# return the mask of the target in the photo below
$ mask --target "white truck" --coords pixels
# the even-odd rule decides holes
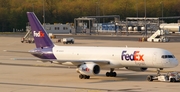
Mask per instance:
[[[169,34],[169,32],[165,30],[157,30],[154,34],[147,39],[148,42],[169,42],[170,41],[169,38],[168,38],[164,35]]]
[[[180,76],[178,72],[170,72],[168,73],[163,75],[159,75],[155,76],[149,75],[147,78],[148,81],[159,80],[157,81],[171,82],[179,82],[180,80]]]
[[[63,38],[62,41],[63,44],[69,44],[67,43],[74,44],[74,38]]]

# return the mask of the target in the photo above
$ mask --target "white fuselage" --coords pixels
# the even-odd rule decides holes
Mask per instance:
[[[53,52],[55,56],[58,60],[105,60],[110,61],[110,64],[102,66],[103,67],[113,68],[130,67],[137,67],[156,68],[167,68],[174,67],[178,65],[178,62],[176,58],[162,58],[162,55],[169,55],[174,56],[168,51],[163,49],[155,48],[127,48],[121,47],[123,48],[117,47],[91,47],[77,46],[79,47],[73,46],[57,46],[53,47]],[[71,64],[73,64],[72,62]]]

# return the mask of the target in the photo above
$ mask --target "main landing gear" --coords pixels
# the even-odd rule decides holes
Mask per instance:
[[[114,73],[114,68],[110,68],[110,72],[106,72],[106,76],[109,77],[116,77],[117,75],[115,71]],[[81,79],[90,79],[90,76],[88,75],[80,74],[79,77]],[[78,71],[78,73],[79,73],[79,72]]]
[[[79,77],[81,79],[89,79],[91,77],[87,75],[80,74]]]
[[[114,71],[114,68],[112,68],[111,67],[110,72],[106,72],[106,76],[109,77],[116,77],[117,76],[116,72],[112,72]]]

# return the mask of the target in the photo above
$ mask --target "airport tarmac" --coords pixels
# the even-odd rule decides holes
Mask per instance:
[[[9,59],[11,58],[35,58],[29,54],[15,53],[11,53],[3,52],[3,50],[20,50],[27,51],[36,47],[34,44],[22,43],[20,42],[21,38],[20,36],[14,36],[8,35],[7,37],[4,35],[0,35],[0,92],[163,92],[179,92],[180,88],[180,82],[175,83],[161,82],[156,81],[152,82],[145,81],[148,75],[154,75],[157,73],[148,71],[146,72],[136,72],[130,71],[123,69],[119,69],[115,70],[118,74],[118,76],[114,78],[115,77],[105,77],[105,73],[110,70],[102,70],[98,76],[93,76],[88,80],[83,79],[79,79],[79,74],[76,72],[74,67],[70,67],[53,64],[49,63],[45,63],[33,61],[17,61]],[[58,45],[73,46],[99,46],[126,47],[156,47],[166,49],[173,53],[178,60],[180,60],[180,50],[179,52],[180,45],[179,41],[180,37],[177,36],[174,40],[178,40],[173,42],[165,43],[161,43],[139,42],[134,40],[139,38],[135,37],[131,37],[127,38],[102,36],[95,36],[91,37],[91,36],[86,37],[75,37],[75,44],[70,44],[54,43]],[[164,71],[180,71],[180,65],[174,68],[165,69]],[[129,41],[125,40],[129,38]],[[148,69],[153,71],[154,69]],[[55,42],[55,40],[52,41]],[[61,36],[64,37],[66,36]]]

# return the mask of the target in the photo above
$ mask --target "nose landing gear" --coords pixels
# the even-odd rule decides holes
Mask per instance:
[[[162,75],[160,74],[160,70],[163,70],[163,68],[159,68],[158,70],[157,68],[157,76],[158,76]]]

